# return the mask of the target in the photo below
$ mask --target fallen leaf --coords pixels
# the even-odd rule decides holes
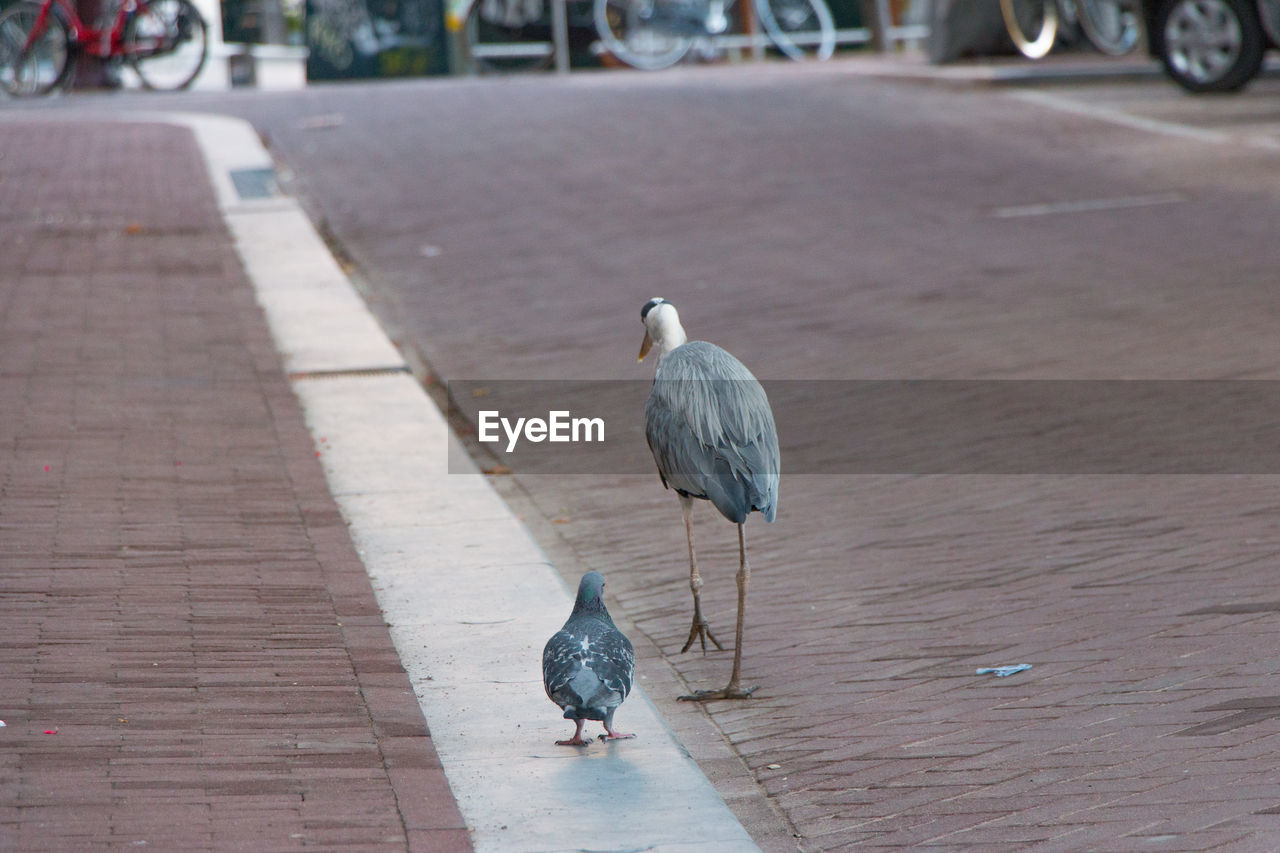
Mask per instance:
[[[512,473],[512,469],[502,464],[497,464],[491,468],[483,469],[483,474],[496,475],[509,475]]]

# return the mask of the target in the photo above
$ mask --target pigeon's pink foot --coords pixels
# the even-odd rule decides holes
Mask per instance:
[[[609,729],[606,734],[602,734],[598,736],[601,741],[607,741],[623,739],[631,739],[637,737],[634,733],[625,734]]]
[[[555,745],[564,746],[588,746],[592,741],[583,739],[582,734],[586,719],[579,719],[575,721],[576,727],[574,736],[570,739],[557,741]]]

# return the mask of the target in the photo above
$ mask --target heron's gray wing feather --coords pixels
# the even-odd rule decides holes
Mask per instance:
[[[705,342],[690,342],[670,352],[660,363],[646,408],[646,435],[664,482],[682,492],[711,500],[726,517],[740,524],[752,509],[758,509],[772,522],[776,511],[780,462],[776,428],[765,390],[745,366],[724,349]]]

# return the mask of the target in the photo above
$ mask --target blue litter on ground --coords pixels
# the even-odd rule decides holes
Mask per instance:
[[[976,675],[982,675],[990,674],[1000,678],[1006,677],[1032,668],[1033,664],[1017,664],[992,667],[977,668]]]

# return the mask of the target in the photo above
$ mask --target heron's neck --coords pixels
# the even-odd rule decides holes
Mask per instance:
[[[659,342],[659,361],[672,351],[687,342],[687,337],[681,325],[677,322],[663,325]]]

